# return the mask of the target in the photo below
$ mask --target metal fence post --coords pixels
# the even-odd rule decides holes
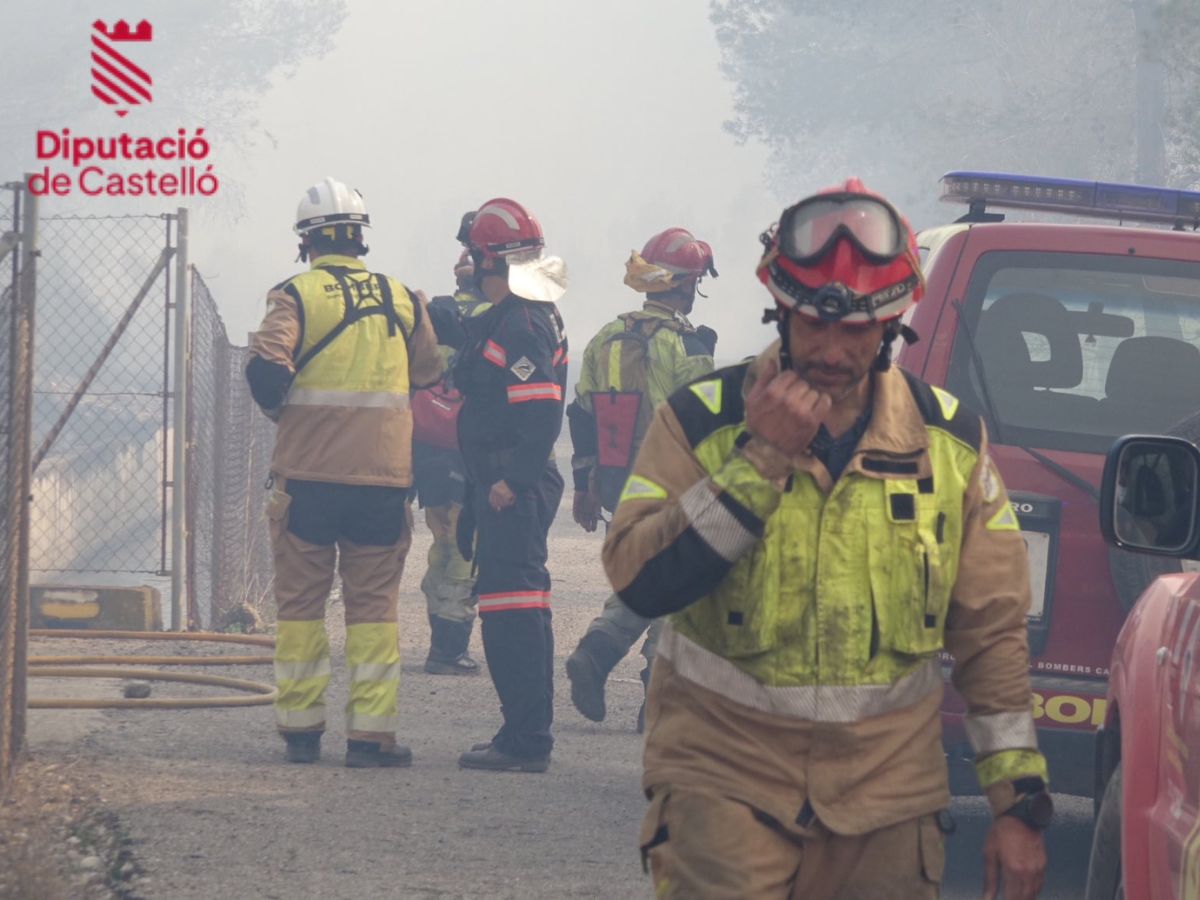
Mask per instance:
[[[191,349],[190,337],[192,317],[188,246],[188,210],[180,207],[177,212],[175,321],[174,384],[172,499],[171,630],[185,630],[186,556],[187,545],[186,524],[186,492],[188,456],[187,437],[188,374]]]
[[[11,486],[18,512],[16,588],[17,596],[12,719],[11,748],[13,758],[23,748],[25,734],[27,646],[28,642],[30,549],[33,358],[36,297],[36,262],[38,255],[38,198],[24,186],[20,191],[24,202],[21,212],[22,235],[20,269],[15,313],[17,342],[11,349],[18,378],[12,385],[14,400],[11,410],[12,430],[16,440],[12,442],[14,480]],[[23,184],[28,185],[31,175],[27,175]]]

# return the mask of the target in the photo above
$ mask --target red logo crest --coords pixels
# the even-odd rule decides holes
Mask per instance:
[[[118,116],[125,117],[130,107],[151,102],[152,77],[127,57],[132,44],[149,42],[152,38],[152,25],[144,19],[132,28],[123,20],[118,20],[110,29],[103,20],[95,20],[91,32],[92,93],[104,103],[113,107]]]

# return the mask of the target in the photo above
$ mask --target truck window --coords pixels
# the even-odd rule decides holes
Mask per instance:
[[[1067,253],[992,252],[979,257],[964,303],[964,319],[974,337],[974,348],[961,326],[955,336],[947,387],[980,412],[989,411],[980,374],[982,368],[996,421],[988,419],[994,442],[1102,454],[1120,434],[1162,432],[1200,408],[1200,263]]]

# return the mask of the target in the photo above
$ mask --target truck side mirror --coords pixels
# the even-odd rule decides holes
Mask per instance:
[[[1108,452],[1101,489],[1100,523],[1105,539],[1116,546],[1150,554],[1195,559],[1200,544],[1200,448],[1179,437],[1133,435],[1119,438]]]

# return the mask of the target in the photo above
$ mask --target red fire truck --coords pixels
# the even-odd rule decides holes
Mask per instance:
[[[1155,432],[1200,437],[1200,249],[1200,193],[1135,186],[974,172],[952,172],[943,177],[943,199],[968,207],[957,222],[920,233],[928,290],[909,322],[922,339],[899,353],[900,365],[955,395],[985,417],[994,459],[1002,473],[1028,546],[1033,600],[1028,622],[1039,741],[1049,760],[1052,790],[1088,796],[1094,791],[1094,734],[1106,718],[1110,658],[1121,625],[1140,592],[1158,573],[1182,570],[1183,562],[1106,546],[1098,525],[1099,484],[1107,450],[1121,434]],[[952,785],[957,794],[977,791],[959,698],[950,690],[944,712],[944,731]],[[1068,222],[1006,221],[999,208],[1071,217]]]

